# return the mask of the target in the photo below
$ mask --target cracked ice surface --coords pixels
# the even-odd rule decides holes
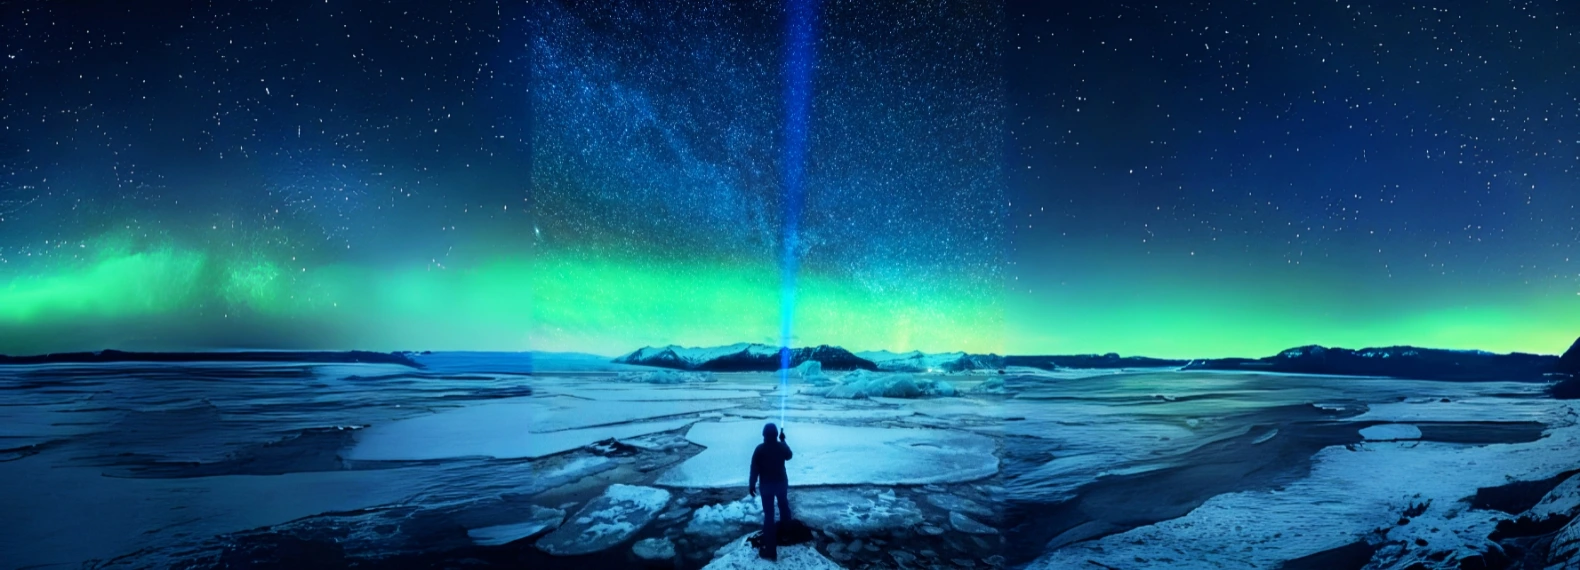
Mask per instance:
[[[696,420],[684,419],[643,423],[626,423],[634,420],[656,418],[729,408],[735,404],[702,401],[620,402],[594,401],[560,397],[529,397],[490,402],[372,426],[361,431],[346,458],[354,460],[422,460],[475,456],[502,458],[539,457],[569,450],[608,438],[623,438],[677,429]]]
[[[785,429],[795,457],[785,465],[792,486],[865,484],[919,484],[967,481],[992,476],[998,472],[999,464],[993,439],[978,434],[936,429],[857,427],[793,423]],[[706,450],[663,474],[656,483],[678,487],[721,487],[744,486],[749,473],[741,458],[750,456],[761,441],[761,421],[699,423],[692,426],[686,437],[693,442],[705,446]]]
[[[1390,533],[1408,537],[1412,527],[1439,528],[1435,541],[1442,547],[1473,549],[1481,544],[1498,513],[1470,510],[1459,500],[1475,494],[1477,488],[1507,484],[1511,480],[1541,480],[1573,468],[1573,451],[1580,442],[1580,427],[1565,425],[1549,430],[1548,437],[1528,443],[1469,446],[1428,442],[1370,442],[1354,446],[1354,450],[1339,446],[1327,447],[1315,455],[1311,475],[1278,491],[1239,492],[1216,496],[1185,516],[1084,543],[1075,544],[1044,555],[1029,567],[1041,569],[1077,567],[1089,560],[1124,568],[1268,568],[1284,561],[1351,543],[1375,529],[1396,527],[1399,514],[1412,503],[1432,501],[1428,511],[1407,527]],[[1548,408],[1562,408],[1563,404],[1547,401]]]
[[[670,492],[656,488],[615,484],[607,488],[603,495],[593,500],[557,529],[537,542],[537,547],[551,554],[564,556],[590,553],[606,549],[623,542],[646,526],[670,501]]]

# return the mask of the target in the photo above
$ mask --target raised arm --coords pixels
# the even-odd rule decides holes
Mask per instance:
[[[791,449],[786,442],[779,442],[784,451],[784,457],[786,461],[787,461],[793,458],[793,453]]]

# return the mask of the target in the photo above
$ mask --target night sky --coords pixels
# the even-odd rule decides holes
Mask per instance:
[[[1041,353],[1108,352],[1188,357],[1265,354],[1298,344],[1427,346],[1558,352],[1580,331],[1580,13],[1560,2],[1376,4],[1333,2],[1111,4],[1059,2],[797,2],[813,8],[809,110],[799,122],[787,90],[791,5],[778,1],[383,2],[335,0],[243,3],[10,2],[0,12],[0,354],[69,350],[232,348],[566,350],[614,354],[654,344],[777,343],[788,312],[795,344],[829,343],[859,349]],[[787,245],[798,268],[790,311],[782,287]],[[803,122],[807,150],[799,161],[790,135]]]

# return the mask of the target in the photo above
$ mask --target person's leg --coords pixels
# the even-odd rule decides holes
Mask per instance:
[[[774,552],[776,548],[776,532],[774,514],[774,506],[777,496],[771,483],[764,482],[759,485],[763,512],[763,528],[761,541],[762,549],[767,552]]]
[[[793,520],[790,504],[788,500],[788,485],[779,486],[777,500],[779,507],[779,521],[782,522]]]

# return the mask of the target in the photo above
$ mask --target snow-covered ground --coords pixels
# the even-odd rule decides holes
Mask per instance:
[[[463,355],[422,355],[430,370],[381,365],[100,365],[12,367],[0,372],[0,532],[0,567],[206,567],[242,556],[261,567],[374,562],[579,568],[651,564],[692,569],[758,567],[743,539],[761,523],[761,507],[744,493],[748,461],[765,421],[781,423],[796,454],[789,467],[794,515],[815,529],[813,542],[782,550],[780,567],[968,567],[1263,568],[1359,542],[1372,543],[1379,569],[1439,557],[1451,562],[1489,549],[1488,534],[1513,515],[1473,505],[1479,489],[1551,479],[1580,467],[1580,409],[1542,396],[1540,385],[1165,371],[978,374],[842,373],[794,374],[787,393],[771,373],[676,373],[572,355]],[[1554,481],[1524,507],[1536,518],[1566,516],[1577,508],[1575,483]],[[1573,552],[1571,528],[1553,551]],[[544,372],[557,361],[567,373]]]

